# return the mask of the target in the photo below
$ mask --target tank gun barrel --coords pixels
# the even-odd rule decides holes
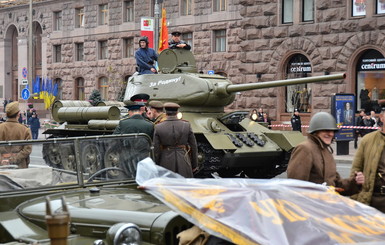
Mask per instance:
[[[257,89],[261,89],[274,87],[301,84],[319,82],[327,81],[332,80],[345,79],[347,74],[343,73],[338,73],[340,74],[336,74],[320,76],[310,77],[281,80],[266,82],[255,83],[245,84],[232,84],[227,86],[225,91],[229,94],[231,93],[245,91]]]

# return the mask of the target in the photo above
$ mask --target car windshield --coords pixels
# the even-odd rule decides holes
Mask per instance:
[[[151,140],[147,135],[141,134],[136,134],[132,135],[119,135],[61,138],[38,140],[0,142],[0,192],[4,193],[17,191],[32,190],[36,188],[57,188],[78,187],[90,185],[99,185],[111,183],[121,183],[124,181],[133,181],[136,173],[137,162],[144,158],[152,156],[151,145]],[[22,162],[28,164],[28,168],[20,168]]]

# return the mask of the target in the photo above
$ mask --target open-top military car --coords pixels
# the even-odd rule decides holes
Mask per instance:
[[[134,180],[137,162],[142,159],[151,155],[151,141],[146,135],[140,134],[133,135],[122,135],[61,138],[43,140],[0,142],[0,162],[9,163],[0,167],[0,243],[18,242],[22,244],[50,244],[50,234],[55,227],[47,228],[47,223],[55,223],[54,218],[64,213],[69,213],[67,244],[104,244],[123,244],[122,241],[133,242],[128,244],[177,244],[176,235],[179,231],[188,228],[190,224],[155,198],[138,189]],[[29,169],[17,169],[17,155],[24,148],[31,148]],[[45,164],[51,158],[58,159],[65,158],[70,162],[72,170],[50,167]],[[88,164],[91,158],[102,156],[97,153],[103,152],[104,157],[109,159],[100,165],[90,168]],[[51,148],[50,155],[43,155],[43,147]]]

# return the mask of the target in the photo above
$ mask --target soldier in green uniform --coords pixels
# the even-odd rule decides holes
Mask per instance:
[[[150,117],[154,123],[155,125],[162,122],[166,120],[167,118],[166,114],[164,112],[164,107],[162,102],[160,101],[153,100],[149,102],[150,114],[151,115]]]
[[[142,115],[141,108],[145,106],[144,102],[138,101],[129,101],[125,107],[128,109],[128,118],[121,119],[118,125],[114,131],[114,134],[119,134],[142,133],[147,134],[151,138],[153,137],[154,127],[153,123],[145,119]],[[125,170],[128,175],[131,174],[133,178],[136,172],[137,163],[148,156],[149,149],[150,145],[144,138],[139,138],[134,141],[128,140],[124,140],[122,143],[122,160],[120,163],[121,167]],[[121,147],[120,145],[115,147]]]
[[[8,104],[6,108],[6,112],[7,118],[6,122],[0,123],[0,141],[21,140],[28,140],[32,139],[31,132],[29,128],[25,125],[19,123],[18,121],[20,114],[19,104],[17,101]],[[16,165],[20,168],[27,168],[30,161],[30,154],[32,151],[32,145],[25,145],[23,146],[5,146],[0,148],[1,158],[0,165]]]
[[[179,105],[175,103],[165,103],[164,106],[167,116],[167,120],[159,124],[155,125],[155,129],[153,141],[154,146],[155,160],[156,164],[175,172],[187,178],[193,178],[193,172],[197,167],[197,145],[195,137],[192,131],[190,123],[186,121],[178,119],[177,116]]]

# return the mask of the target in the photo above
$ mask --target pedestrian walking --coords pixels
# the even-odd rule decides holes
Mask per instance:
[[[17,101],[7,104],[6,111],[7,118],[6,122],[0,123],[0,141],[21,140],[28,140],[32,138],[30,129],[26,125],[18,123],[18,119],[20,115],[19,103]],[[30,160],[30,154],[32,151],[32,145],[25,145],[23,146],[8,146],[0,147],[0,165],[16,165],[20,168],[27,168],[29,164]]]
[[[187,178],[193,178],[193,173],[197,168],[197,145],[195,137],[192,131],[190,123],[184,120],[177,119],[177,116],[179,105],[175,103],[165,103],[164,106],[168,118],[163,122],[156,125],[153,140],[155,157],[155,161],[158,165],[177,173]]]
[[[363,171],[367,181],[363,184],[362,189],[358,194],[352,196],[352,198],[358,201],[371,206],[385,213],[385,128],[383,125],[380,130],[369,133],[363,137],[357,150],[352,163],[351,175],[358,171]],[[379,118],[383,123],[385,120],[385,109],[383,109],[380,114]]]
[[[33,112],[31,115],[31,116],[28,121],[28,124],[31,130],[32,135],[32,139],[38,139],[39,132],[40,126],[40,119],[38,117],[36,112]]]
[[[333,142],[335,133],[338,129],[334,118],[331,114],[324,112],[319,112],[312,117],[310,121],[307,140],[295,147],[292,153],[288,164],[287,173],[288,178],[303,180],[319,184],[326,182],[327,185],[337,187],[343,195],[350,195],[358,192],[365,179],[361,171],[358,172],[349,179],[342,179],[336,169],[336,164],[333,155],[333,151],[330,145]]]
[[[295,108],[294,113],[291,119],[291,123],[293,131],[298,131],[302,132],[301,127],[301,119],[299,114],[299,110]]]

